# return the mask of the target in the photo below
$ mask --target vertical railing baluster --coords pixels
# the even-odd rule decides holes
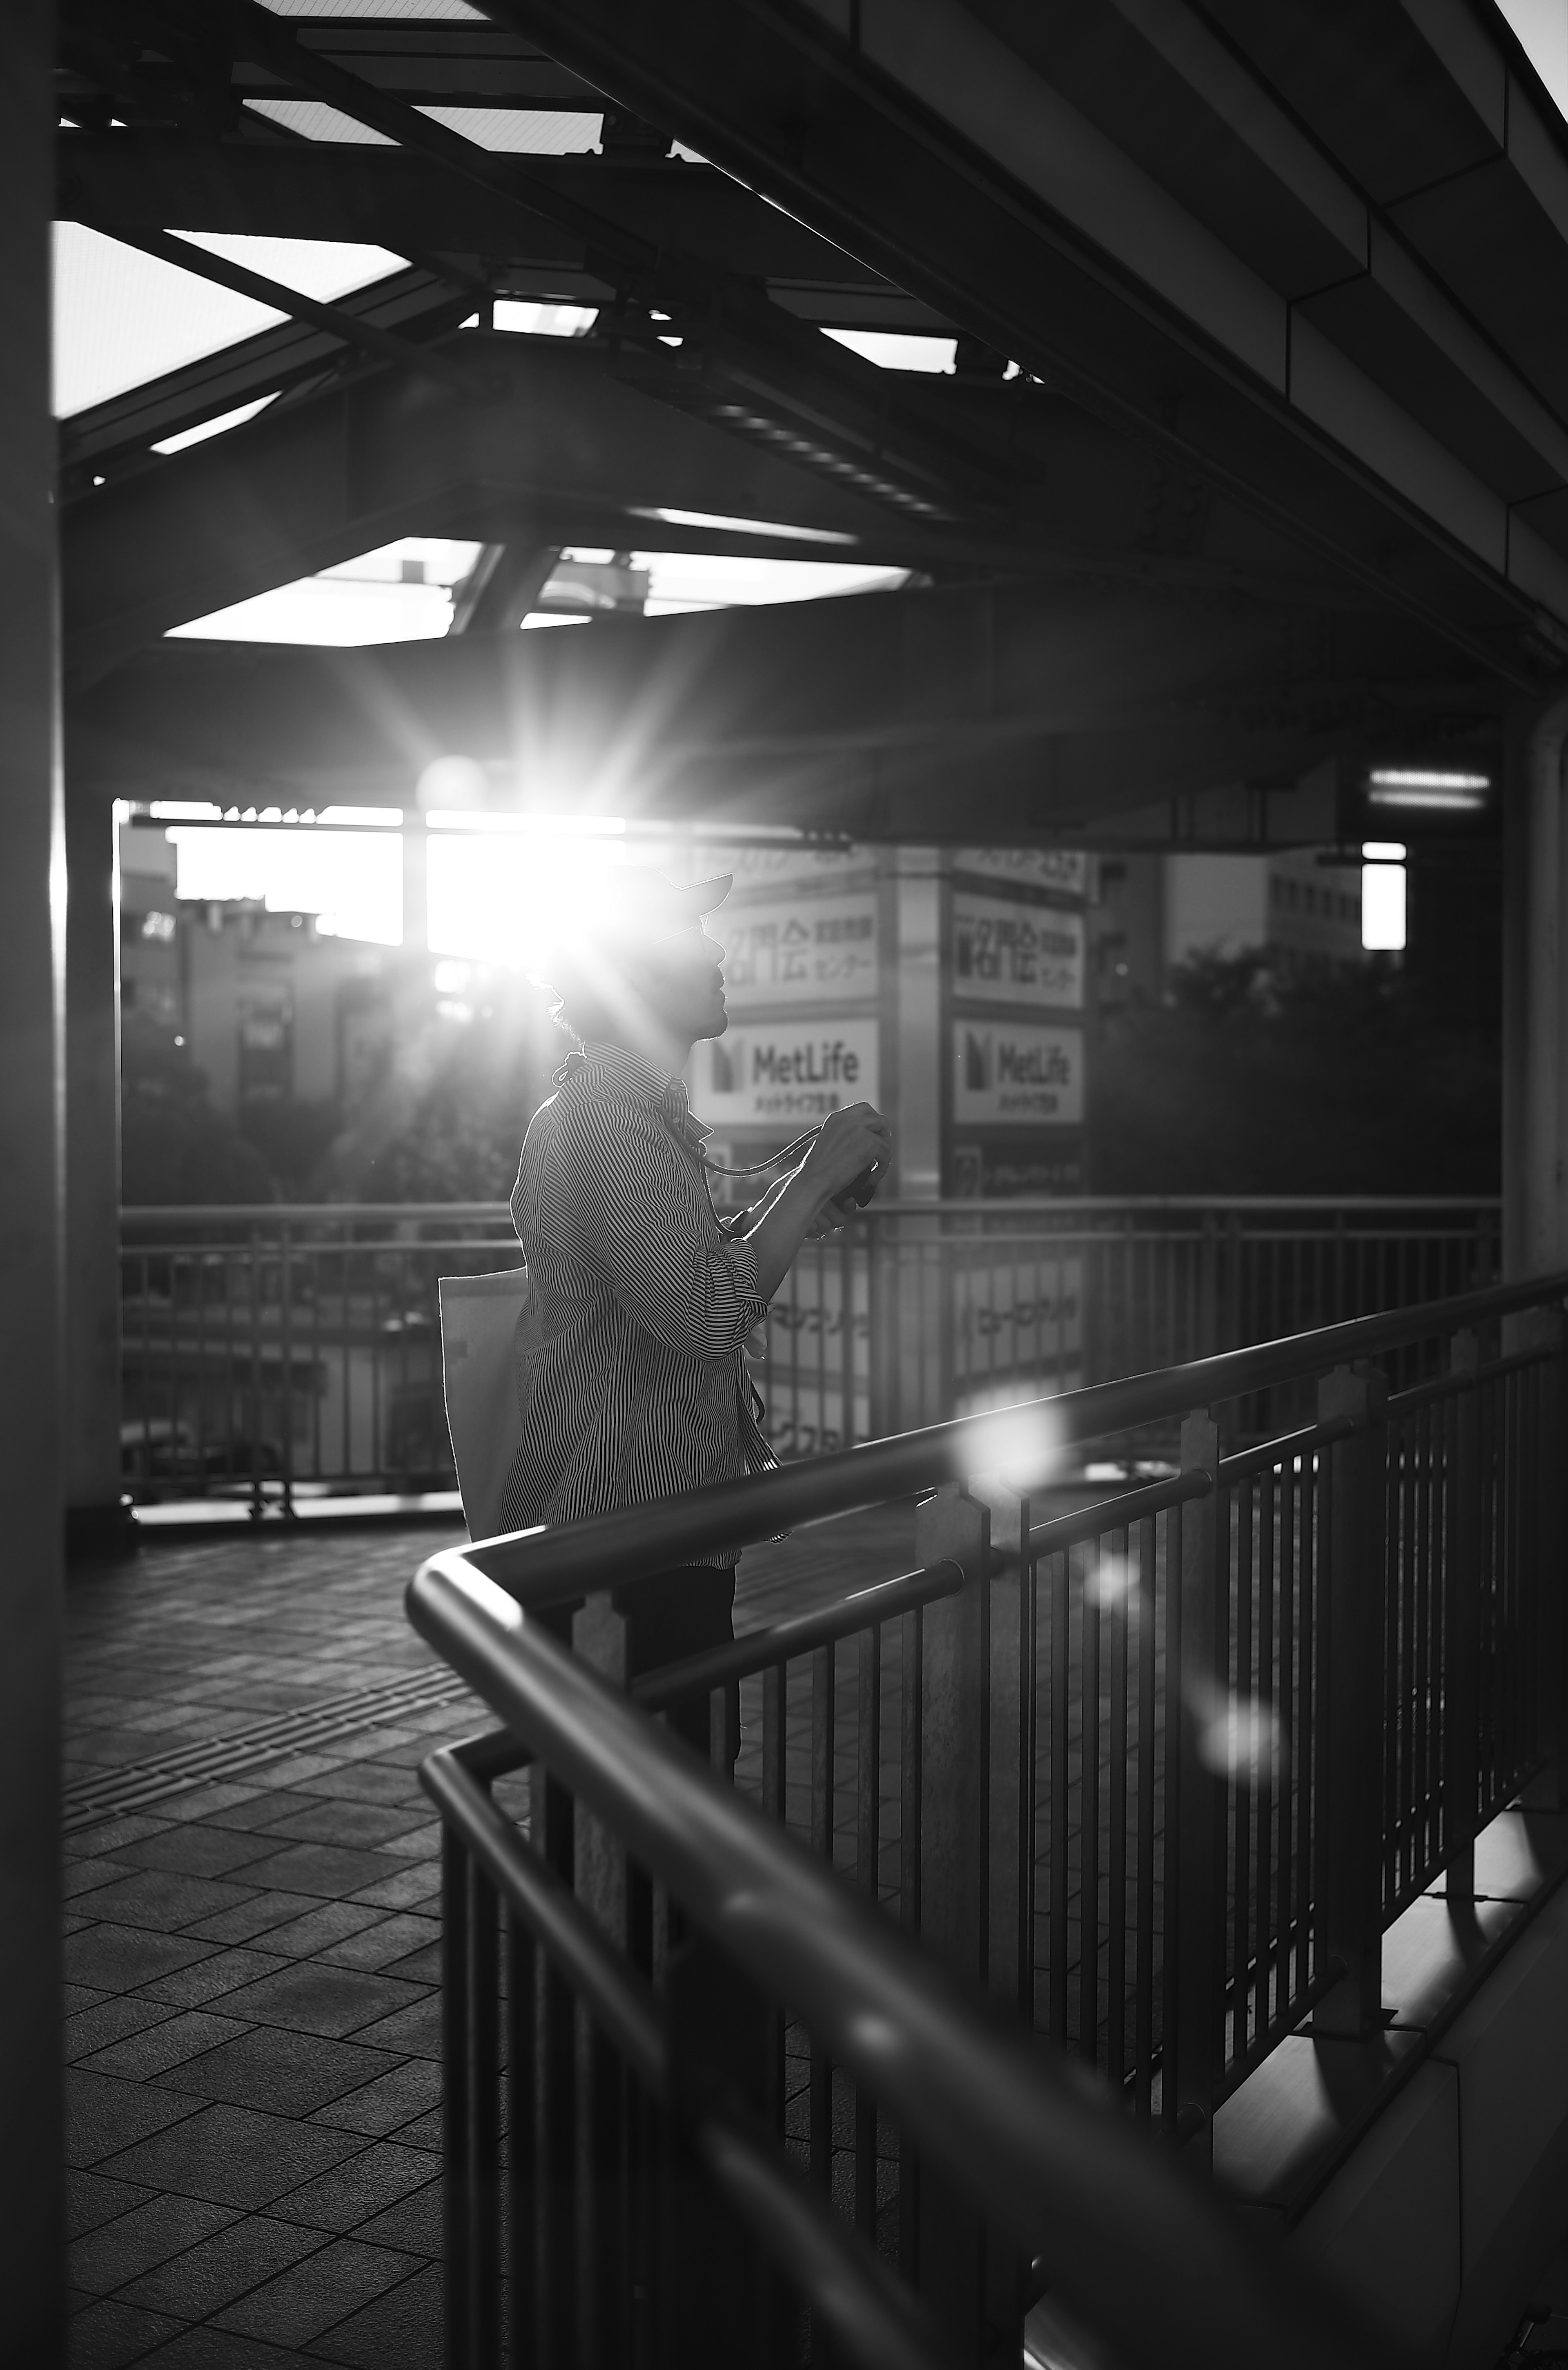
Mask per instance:
[[[453,1830],[444,1825],[442,1841],[443,2126],[445,2363],[448,2370],[473,2370],[475,2299],[472,2292],[475,2203],[472,2192],[472,2058],[468,1854]]]
[[[1264,1470],[1259,1482],[1258,1614],[1258,1711],[1264,1748],[1260,1757],[1256,1822],[1258,1864],[1256,1886],[1256,1947],[1253,1965],[1251,2025],[1259,2036],[1270,2027],[1274,2011],[1272,1985],[1278,1964],[1281,1918],[1274,1846],[1274,1789],[1280,1733],[1279,1696],[1274,1659],[1276,1574],[1275,1555],[1276,1472],[1271,1467]]]
[[[921,1802],[922,1791],[920,1699],[924,1640],[924,1612],[917,1606],[902,1616],[900,1627],[900,1768],[899,1923],[908,1933],[918,1934],[920,1925]],[[919,2161],[905,2132],[899,2133],[899,2266],[910,2284],[917,2284],[919,2269]]]
[[[860,1633],[858,1642],[857,1698],[856,1882],[869,1907],[876,1907],[879,1887],[881,1770],[882,1626],[874,1623]],[[877,2205],[877,2153],[878,2116],[874,2096],[858,2086],[855,2102],[855,2222],[863,2238],[874,2239]]]
[[[1107,2008],[1105,2052],[1107,2073],[1113,2090],[1120,2094],[1125,2080],[1125,1993],[1127,1898],[1128,1632],[1131,1611],[1131,1536],[1124,1528],[1113,1536],[1113,1556],[1104,1620],[1110,1697],[1109,1800],[1107,1869],[1108,1922],[1106,1959]],[[1114,1540],[1120,1540],[1119,1557],[1114,1553]]]
[[[510,1915],[506,1926],[507,1966],[506,2031],[508,2283],[510,2294],[509,2361],[512,2370],[546,2370],[538,2347],[536,2243],[540,2186],[536,2128],[536,2065],[538,2044],[537,2023],[536,1949],[533,1936],[515,1915]]]
[[[810,1844],[813,1853],[831,1867],[834,1848],[834,1726],[835,1649],[830,1645],[814,1651],[811,1661]],[[834,2066],[824,2045],[813,2031],[810,2040],[810,2164],[813,2180],[826,2191],[832,2183]]]
[[[467,1883],[469,1931],[467,1960],[469,2054],[472,2085],[467,2134],[470,2155],[469,2193],[471,2222],[471,2341],[476,2370],[497,2370],[501,2353],[500,2019],[499,1905],[492,1883],[475,1863],[470,1862]]]
[[[1100,1847],[1101,1628],[1095,1542],[1083,1551],[1078,1595],[1080,1631],[1079,1732],[1079,1901],[1078,2049],[1090,2067],[1098,2063],[1100,1949]]]
[[[1169,1603],[1170,1577],[1162,1593],[1159,1586],[1159,1519],[1147,1516],[1140,1525],[1138,1566],[1137,1812],[1135,2008],[1136,2110],[1140,2122],[1151,2117],[1156,1977],[1155,1831],[1159,1743],[1157,1667],[1161,1595]]]
[[[1050,1587],[1049,1890],[1049,2030],[1053,2040],[1065,2048],[1067,2038],[1070,1767],[1070,1551],[1063,1549],[1049,1557]]]
[[[944,1488],[917,1507],[916,1553],[923,1565],[951,1559],[964,1573],[962,1590],[924,1608],[924,1654],[918,1676],[920,1734],[920,1931],[922,1943],[967,1980],[986,1982],[988,1940],[990,1587],[989,1509],[957,1488]],[[960,2185],[924,2161],[918,2181],[918,2289],[963,2361],[979,2356],[986,2318],[996,2320],[999,2310],[983,2228]]]
[[[1535,1606],[1539,1643],[1534,1718],[1539,1768],[1528,1798],[1532,1806],[1556,1811],[1568,1807],[1568,1626],[1563,1599],[1563,1563],[1568,1546],[1568,1329],[1561,1306],[1540,1312],[1539,1332],[1551,1355],[1539,1370],[1532,1409],[1534,1537],[1527,1582]]]
[[[1453,1403],[1447,1569],[1445,1693],[1445,1862],[1449,1895],[1464,1899],[1474,1892],[1474,1841],[1478,1825],[1481,1748],[1481,1661],[1486,1557],[1482,1393],[1478,1376],[1482,1351],[1477,1334],[1468,1330],[1456,1335],[1450,1348],[1450,1373],[1466,1378],[1466,1386]]]
[[[1231,1727],[1239,1741],[1233,1774],[1232,1944],[1230,1980],[1232,1997],[1231,2056],[1243,2057],[1249,2043],[1251,1941],[1253,1898],[1251,1858],[1252,1770],[1256,1758],[1258,1697],[1253,1676],[1253,1483],[1249,1477],[1229,1495],[1236,1510],[1234,1720]],[[1227,1540],[1221,1540],[1222,1564],[1228,1561]]]
[[[1167,2119],[1196,2161],[1212,2163],[1213,2117],[1219,2050],[1221,1991],[1216,1950],[1216,1920],[1222,1910],[1223,1792],[1214,1763],[1214,1739],[1223,1680],[1217,1651],[1220,1553],[1217,1490],[1181,1508],[1181,1570],[1172,1582],[1180,1602],[1178,1660],[1166,1680],[1177,1687],[1174,1821],[1177,1882],[1174,1911],[1175,2016],[1166,2037]],[[1181,1469],[1217,1478],[1219,1448],[1216,1424],[1206,1410],[1187,1416],[1181,1433]]]
[[[1381,1839],[1376,1808],[1382,1801],[1383,1593],[1386,1582],[1387,1455],[1386,1384],[1377,1370],[1339,1368],[1319,1386],[1319,1421],[1345,1420],[1354,1429],[1325,1451],[1332,1480],[1327,1542],[1322,1733],[1323,1878],[1319,1894],[1323,1950],[1342,1962],[1344,1973],[1316,2008],[1315,2022],[1321,2031],[1363,2036],[1381,2028]]]

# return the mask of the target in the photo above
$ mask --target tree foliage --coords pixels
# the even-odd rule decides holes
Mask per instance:
[[[1091,1171],[1095,1191],[1111,1193],[1492,1193],[1499,1187],[1500,1052],[1493,1031],[1437,1012],[1420,984],[1394,969],[1372,965],[1319,979],[1274,982],[1260,952],[1234,957],[1198,956],[1173,972],[1167,1002],[1136,1008],[1108,1032],[1091,1078]]]
[[[277,1198],[272,1175],[259,1153],[209,1100],[207,1079],[169,1029],[134,1013],[125,1014],[121,1049],[121,1199],[130,1205],[268,1202]]]

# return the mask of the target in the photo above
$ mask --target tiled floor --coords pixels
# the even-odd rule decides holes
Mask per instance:
[[[67,1973],[74,2370],[111,2370],[142,2361],[178,2370],[281,2370],[291,2363],[437,2370],[441,2360],[439,1939],[435,1825],[417,1782],[417,1761],[435,1743],[490,1724],[481,1707],[463,1700],[361,1730],[75,1833],[67,1841]],[[136,1762],[416,1672],[432,1659],[402,1618],[402,1583],[445,1536],[427,1530],[259,1536],[149,1549],[135,1562],[72,1579],[68,1779]],[[743,1569],[740,1627],[913,1563],[912,1524],[904,1513],[850,1520],[753,1553]]]

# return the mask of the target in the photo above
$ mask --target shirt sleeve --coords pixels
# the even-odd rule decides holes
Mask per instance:
[[[561,1180],[577,1220],[578,1240],[564,1247],[593,1262],[628,1313],[670,1347],[704,1359],[732,1355],[767,1314],[767,1303],[758,1294],[755,1247],[722,1237],[706,1197],[699,1200],[674,1137],[653,1114],[639,1107],[586,1098],[563,1118],[555,1141],[566,1171]]]

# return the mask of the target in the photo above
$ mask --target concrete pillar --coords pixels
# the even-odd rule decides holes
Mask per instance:
[[[63,2359],[63,2172],[60,2053],[59,1715],[62,1580],[59,1208],[63,1160],[60,1043],[63,958],[63,823],[59,774],[56,546],[53,511],[54,437],[49,412],[49,246],[53,191],[52,11],[47,0],[9,0],[0,13],[0,840],[5,922],[0,930],[0,1098],[5,1149],[0,1164],[0,1295],[6,1352],[0,1360],[0,2272],[6,2358],[46,2369]]]
[[[1567,697],[1507,719],[1505,791],[1504,1055],[1504,1265],[1505,1276],[1519,1277],[1568,1269],[1568,933],[1563,926],[1568,886],[1568,823],[1564,816],[1563,752],[1568,737]]]
[[[67,795],[64,815],[68,892],[66,922],[65,1491],[67,1552],[75,1555],[119,1554],[129,1544],[120,1502],[121,1351],[119,1253],[119,926],[118,832],[109,800]]]

